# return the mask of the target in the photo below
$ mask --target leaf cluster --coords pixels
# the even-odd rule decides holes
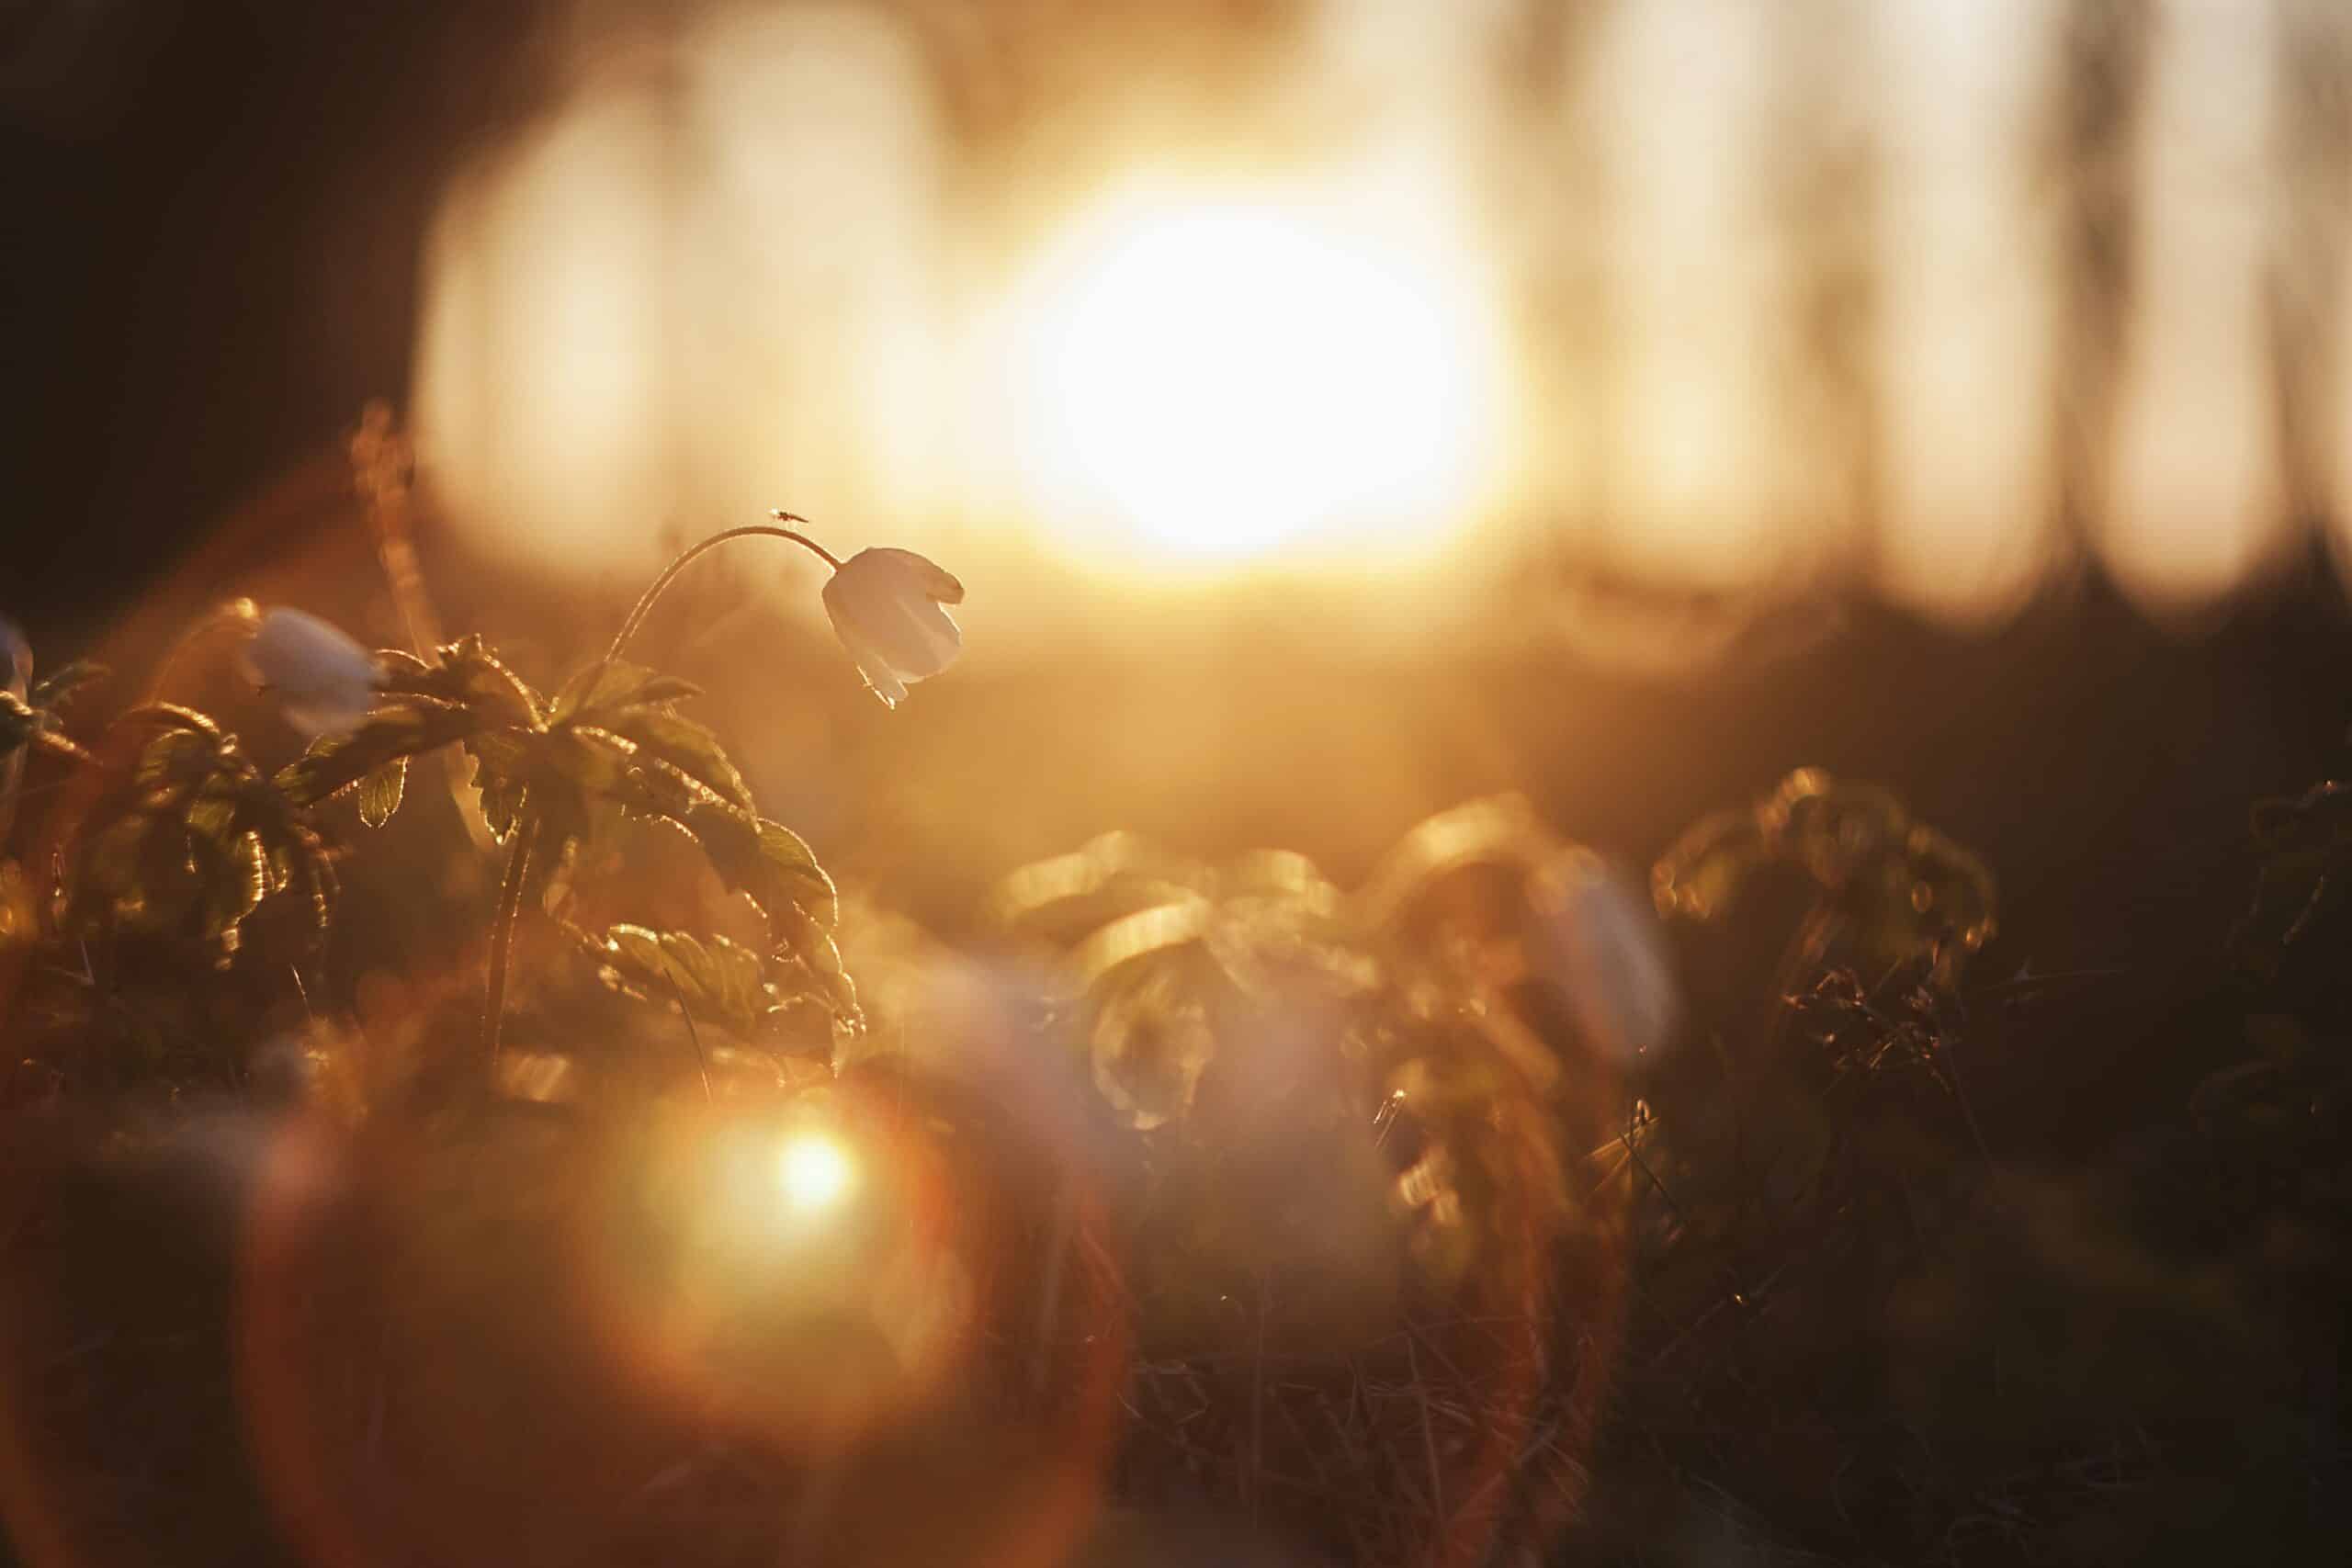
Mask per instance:
[[[121,767],[109,768],[85,819],[67,886],[62,928],[83,935],[121,931],[190,937],[211,946],[223,963],[238,949],[243,922],[268,897],[288,892],[302,900],[313,932],[323,934],[332,912],[337,880],[325,845],[300,810],[243,751],[236,739],[199,712],[169,705],[153,705],[126,714],[118,728],[151,732]]]
[[[838,892],[805,841],[783,825],[761,816],[743,777],[713,731],[678,708],[700,690],[690,682],[626,661],[604,659],[581,670],[549,698],[537,691],[474,635],[442,648],[437,664],[386,651],[382,700],[366,721],[344,735],[323,739],[277,776],[289,799],[308,805],[355,790],[363,821],[379,827],[399,809],[411,758],[453,744],[470,759],[483,817],[494,836],[525,857],[526,896],[543,892],[603,824],[616,818],[662,825],[694,841],[729,888],[744,896],[764,916],[770,938],[761,983],[780,998],[808,997],[853,1029],[862,1017],[832,934],[839,916]],[[732,985],[738,961],[711,959],[717,944],[673,932],[674,954],[701,950],[706,958],[679,976],[690,1010],[729,1025],[769,1017]],[[599,962],[624,992],[647,994],[630,980],[634,942],[607,935],[602,943],[620,942],[624,963]]]
[[[617,922],[600,934],[568,926],[567,931],[605,986],[617,992],[658,1006],[679,1005],[695,1021],[718,1026],[749,1041],[769,1039],[795,1008],[808,1004],[773,976],[764,955],[720,935],[701,936]]]
[[[2296,797],[2261,800],[2252,809],[2250,826],[2257,875],[2252,899],[2238,926],[2233,943],[2240,962],[2260,979],[2277,978],[2292,959],[2320,944],[2322,932],[2341,939],[2340,924],[2352,887],[2352,786],[2331,781],[2315,784]]]
[[[85,661],[74,661],[35,683],[22,695],[11,688],[0,687],[0,759],[17,761],[23,750],[32,748],[79,760],[86,760],[84,751],[66,734],[62,710],[85,688],[108,677],[105,668]]]
[[[1880,785],[1839,782],[1817,768],[1797,769],[1753,807],[1709,815],[1685,832],[1654,866],[1651,886],[1660,911],[1701,921],[1718,921],[1733,909],[1764,873],[1792,869],[1810,882],[1821,907],[1850,937],[1859,958],[1877,973],[1928,955],[1939,985],[1955,986],[1967,958],[1989,942],[1996,930],[1996,890],[1992,873],[1980,858],[1935,829],[1914,820],[1901,802]]]
[[[1099,838],[1075,852],[1030,864],[1004,878],[989,898],[989,917],[999,931],[1060,954],[1070,988],[1068,1007],[1102,1097],[1132,1129],[1146,1132],[1180,1120],[1190,1111],[1224,1041],[1262,1032],[1269,1014],[1299,1006],[1340,1006],[1370,991],[1377,972],[1354,946],[1347,902],[1306,857],[1282,852],[1253,852],[1217,867],[1185,862],[1128,833]]]

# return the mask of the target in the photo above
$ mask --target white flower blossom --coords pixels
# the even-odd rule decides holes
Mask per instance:
[[[961,603],[966,591],[956,578],[919,554],[899,548],[868,547],[840,564],[821,593],[835,631],[856,662],[868,685],[886,705],[894,707],[906,694],[906,684],[941,673],[961,651],[961,632],[943,606]]]
[[[374,705],[380,675],[376,660],[366,649],[329,623],[295,608],[275,607],[265,613],[240,657],[245,675],[256,687],[275,697],[289,725],[311,737],[344,733],[357,725]]]

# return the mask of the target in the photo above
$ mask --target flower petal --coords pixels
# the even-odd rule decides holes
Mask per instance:
[[[885,689],[874,680],[876,664],[886,667],[901,696],[904,682],[924,679],[943,671],[961,651],[961,631],[942,606],[943,596],[962,597],[962,586],[951,576],[912,552],[879,547],[865,550],[842,563],[825,586],[821,596],[838,635],[880,693]]]
[[[906,696],[906,686],[887,662],[869,649],[852,647],[853,656],[868,687],[888,707],[894,708]]]
[[[916,552],[890,547],[877,547],[860,552],[861,557],[873,558],[877,568],[887,563],[895,580],[924,597],[948,604],[962,604],[966,591],[960,581],[933,561]]]
[[[331,624],[296,609],[277,607],[267,611],[241,652],[240,660],[247,678],[257,687],[275,695],[291,724],[314,735],[337,732],[353,727],[373,706],[379,673],[373,655]]]
[[[865,629],[867,639],[907,679],[919,680],[936,675],[948,667],[961,650],[960,630],[938,602],[925,600],[893,602]]]

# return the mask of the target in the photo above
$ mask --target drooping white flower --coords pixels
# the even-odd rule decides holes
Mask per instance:
[[[289,725],[311,737],[346,732],[361,721],[374,705],[380,672],[374,656],[332,624],[297,609],[277,606],[264,614],[240,657],[245,675],[258,688],[275,697]]]
[[[961,603],[966,591],[956,577],[917,553],[892,547],[866,548],[840,564],[821,592],[832,625],[869,686],[887,705],[894,707],[906,695],[906,684],[938,674],[956,660],[961,649],[960,630],[943,606]]]
[[[1680,997],[1664,932],[1648,896],[1589,851],[1574,850],[1552,861],[1535,876],[1531,892],[1536,908],[1535,961],[1566,997],[1581,1034],[1590,1046],[1622,1066],[1668,1044],[1680,1021]]]

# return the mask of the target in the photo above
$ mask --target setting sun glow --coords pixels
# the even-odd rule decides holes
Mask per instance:
[[[1169,561],[1227,564],[1317,542],[1344,551],[1441,538],[1476,503],[1492,453],[1494,343],[1471,288],[1425,256],[1274,204],[1130,203],[1077,226],[1039,271],[1023,322],[1020,459],[1042,515],[1074,544]]]
[[[794,1136],[783,1148],[779,1162],[779,1179],[786,1200],[793,1209],[803,1213],[821,1213],[838,1205],[847,1195],[854,1181],[854,1170],[848,1154],[833,1140],[811,1133]]]

